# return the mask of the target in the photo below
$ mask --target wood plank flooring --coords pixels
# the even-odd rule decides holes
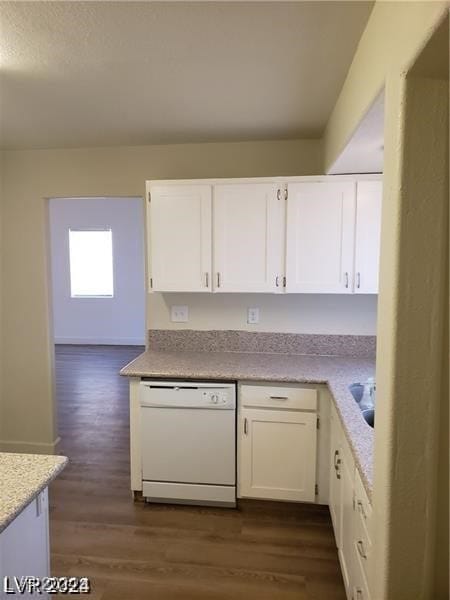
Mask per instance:
[[[84,346],[56,346],[56,376],[59,430],[62,440],[61,452],[69,456],[71,465],[52,483],[50,491],[52,565],[53,575],[89,576],[93,589],[89,597],[98,600],[293,600],[346,600],[328,509],[324,507],[253,501],[242,501],[238,510],[133,503],[129,489],[129,428],[128,381],[118,375],[119,369],[142,351],[138,347]]]

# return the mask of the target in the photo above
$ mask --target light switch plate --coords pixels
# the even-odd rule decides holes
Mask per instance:
[[[247,323],[250,324],[255,324],[259,323],[259,308],[257,307],[251,307],[247,309]]]
[[[188,306],[171,306],[171,321],[174,322],[187,322],[188,320]]]

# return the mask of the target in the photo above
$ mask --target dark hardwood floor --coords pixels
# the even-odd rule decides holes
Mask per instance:
[[[59,430],[62,439],[61,452],[69,456],[71,464],[52,484],[50,491],[52,565],[53,575],[90,576],[92,587],[91,598],[98,600],[236,600],[344,600],[345,596],[329,514],[325,507],[253,501],[241,502],[238,510],[133,503],[129,487],[129,434],[128,381],[118,375],[119,369],[142,351],[139,347],[107,347],[56,346],[56,376]]]

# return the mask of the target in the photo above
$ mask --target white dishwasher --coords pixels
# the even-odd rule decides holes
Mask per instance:
[[[140,387],[141,436],[143,495],[147,501],[228,506],[236,506],[236,388],[235,383],[158,381],[142,380]]]

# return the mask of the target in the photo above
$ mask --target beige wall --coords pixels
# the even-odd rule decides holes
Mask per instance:
[[[1,234],[2,225],[3,197],[3,184],[4,180],[3,173],[3,156],[0,151],[0,258],[2,253],[1,246],[2,239]],[[2,385],[2,374],[0,368],[0,441],[3,437],[3,425],[4,421],[3,416]],[[3,292],[2,283],[1,260],[0,263],[0,314],[1,316],[2,304]],[[0,366],[2,363],[2,350],[3,346],[2,341],[2,321],[0,317]]]
[[[156,293],[148,295],[148,327],[154,329],[213,329],[232,329],[254,331],[277,331],[298,333],[376,335],[376,317],[377,295],[325,295],[291,294],[282,295],[266,294],[198,294]],[[189,309],[189,323],[172,323],[170,319],[170,309],[171,305],[187,305]],[[247,325],[247,307],[260,307],[260,323],[255,325]]]
[[[2,263],[4,290],[2,312],[2,347],[6,350],[2,362],[3,394],[5,399],[2,423],[2,439],[5,448],[51,451],[56,437],[53,398],[53,357],[51,325],[49,315],[47,204],[45,198],[68,196],[135,196],[144,194],[146,178],[186,178],[316,174],[321,172],[321,142],[316,140],[296,141],[106,148],[63,150],[10,151],[3,154],[4,172]]]
[[[448,299],[447,275],[448,247],[448,191],[444,174],[448,166],[448,82],[433,80],[388,79],[386,90],[386,105],[391,108],[386,124],[385,200],[388,208],[383,215],[377,358],[377,399],[377,425],[375,435],[375,466],[374,505],[377,531],[375,596],[381,600],[393,598],[409,598],[443,600],[449,596],[433,594],[434,578],[438,455],[440,406],[446,396],[442,356]],[[448,521],[447,513],[439,524],[440,529]]]
[[[442,371],[442,332],[445,326],[444,289],[447,294],[445,265],[448,258],[445,251],[447,241],[446,212],[448,197],[443,170],[448,169],[446,104],[449,87],[437,81],[407,83],[405,76],[447,11],[448,2],[377,2],[361,40],[350,70],[325,132],[324,145],[325,171],[329,168],[342,150],[360,120],[385,84],[385,160],[380,288],[378,309],[377,380],[377,425],[376,429],[374,502],[375,516],[375,572],[372,595],[376,600],[409,599],[422,600],[448,598],[448,591],[437,591],[442,584],[442,571],[435,570],[437,448],[439,405],[448,383]],[[437,527],[447,526],[444,515]],[[448,472],[444,482],[448,489]],[[448,55],[448,40],[444,52]]]
[[[383,87],[387,76],[391,73],[397,73],[408,68],[433,31],[434,26],[449,3],[433,0],[412,2],[408,1],[379,1],[375,4],[368,23],[360,41],[345,82],[327,125],[324,137],[324,171],[327,172],[342,151],[364,115]]]

